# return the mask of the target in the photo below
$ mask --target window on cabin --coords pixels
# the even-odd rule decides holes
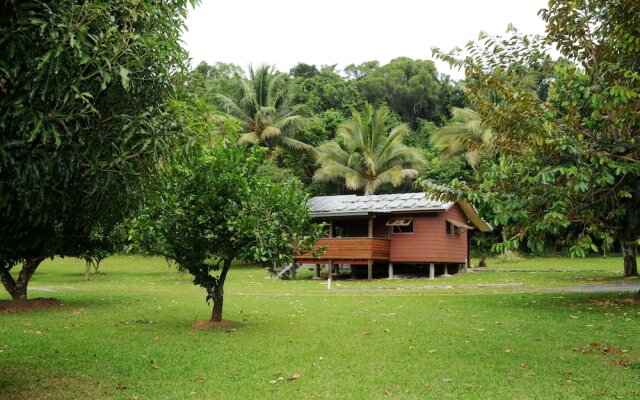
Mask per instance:
[[[446,234],[450,236],[459,236],[459,227],[451,222],[447,220],[446,223]]]
[[[399,233],[413,233],[413,218],[395,218],[397,219],[392,219],[387,222],[386,226],[392,227],[392,233],[396,234]]]

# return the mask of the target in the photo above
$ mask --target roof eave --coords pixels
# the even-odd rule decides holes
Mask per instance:
[[[493,227],[487,222],[482,219],[479,215],[475,207],[471,204],[461,199],[458,203],[462,209],[468,219],[473,225],[477,227],[479,231],[484,232],[489,232],[493,231]]]

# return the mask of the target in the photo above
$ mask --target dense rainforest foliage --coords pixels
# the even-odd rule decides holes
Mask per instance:
[[[212,135],[231,135],[235,141],[256,143],[271,149],[261,171],[275,180],[297,179],[309,195],[326,195],[348,193],[364,194],[364,190],[355,189],[342,179],[318,179],[321,164],[318,160],[318,149],[331,143],[346,145],[338,136],[353,120],[354,114],[364,112],[369,105],[379,111],[385,109],[384,129],[386,133],[402,124],[402,146],[416,151],[404,152],[412,157],[396,157],[397,166],[403,169],[415,164],[417,173],[411,176],[428,177],[443,183],[455,178],[470,179],[472,170],[463,158],[439,159],[440,149],[430,143],[431,133],[437,128],[447,124],[453,108],[466,106],[462,86],[437,71],[434,62],[403,57],[382,65],[375,61],[346,67],[342,72],[334,65],[317,66],[300,63],[287,72],[279,72],[272,66],[262,66],[245,71],[241,66],[222,63],[210,65],[203,62],[192,70],[187,82],[188,92],[200,102],[206,104],[214,124]],[[388,182],[376,186],[376,193],[416,191],[412,179],[396,179],[393,184]],[[366,151],[350,146],[354,153],[367,158]]]

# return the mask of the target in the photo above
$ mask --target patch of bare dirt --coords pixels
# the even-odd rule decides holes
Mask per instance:
[[[61,306],[61,304],[59,300],[52,298],[34,298],[36,299],[18,300],[15,301],[11,300],[0,300],[0,312],[9,313],[19,313]]]
[[[620,308],[620,306],[627,304],[636,304],[640,303],[640,298],[636,296],[632,297],[624,297],[616,299],[592,300],[591,303],[599,306],[605,308],[615,307],[616,308]]]
[[[237,323],[238,322],[231,320],[224,320],[220,322],[204,321],[197,321],[193,324],[193,328],[198,329],[224,328],[236,327]]]

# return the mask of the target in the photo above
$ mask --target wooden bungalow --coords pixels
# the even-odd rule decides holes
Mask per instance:
[[[372,279],[375,267],[379,273],[380,268],[388,269],[389,278],[394,277],[394,265],[403,269],[414,268],[428,268],[431,279],[436,275],[436,268],[446,274],[449,269],[466,267],[470,262],[469,244],[472,231],[488,232],[493,228],[481,218],[473,206],[465,202],[443,202],[430,199],[423,193],[362,196],[350,195],[313,197],[307,202],[315,221],[327,223],[327,236],[319,241],[315,249],[324,248],[325,252],[318,257],[311,253],[295,255],[294,264],[316,264],[316,277],[320,275],[320,265],[326,265],[330,277],[337,265],[349,265],[353,274],[366,268],[368,279]]]

